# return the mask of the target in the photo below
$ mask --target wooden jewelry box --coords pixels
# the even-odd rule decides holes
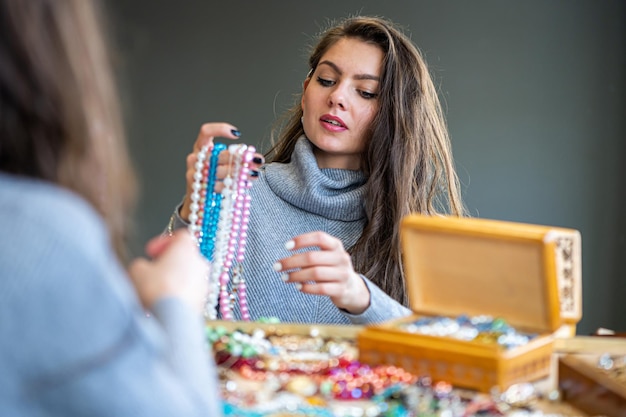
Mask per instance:
[[[372,364],[384,363],[395,364],[417,375],[428,375],[435,380],[444,380],[456,386],[488,392],[495,387],[503,390],[516,383],[530,381],[548,376],[551,368],[554,338],[558,331],[571,333],[581,316],[581,239],[578,230],[474,218],[459,218],[410,215],[403,220],[401,234],[407,290],[414,316],[366,327],[356,336],[361,361]],[[421,318],[441,316],[454,318],[462,315],[501,318],[517,330],[538,335],[526,344],[508,349],[496,344],[409,332],[402,327]]]

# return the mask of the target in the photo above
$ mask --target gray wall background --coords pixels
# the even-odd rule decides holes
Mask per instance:
[[[622,1],[553,1],[337,1],[181,1],[113,0],[108,3],[118,47],[117,54],[132,153],[142,182],[134,251],[139,255],[146,240],[162,231],[170,214],[184,193],[185,161],[203,121],[229,121],[243,132],[241,141],[267,150],[270,128],[277,115],[291,105],[307,71],[306,56],[314,37],[331,19],[354,14],[384,15],[405,27],[427,59],[444,103],[464,197],[472,216],[551,225],[579,229],[583,237],[583,317],[577,332],[585,335],[602,326],[626,331],[626,222],[623,217],[626,200],[626,3]]]

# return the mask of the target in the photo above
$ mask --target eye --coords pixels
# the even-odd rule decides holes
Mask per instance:
[[[378,97],[378,94],[376,93],[372,93],[367,91],[359,90],[359,94],[365,99],[374,99]]]
[[[332,80],[325,79],[318,76],[317,78],[317,82],[324,87],[329,87],[335,84],[336,83]]]

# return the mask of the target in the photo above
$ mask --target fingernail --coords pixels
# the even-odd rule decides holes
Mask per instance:
[[[292,240],[291,240],[285,243],[285,249],[290,250],[292,250],[295,246],[295,242]]]
[[[265,162],[264,158],[260,157],[255,157],[251,160],[255,163],[258,164],[263,164]]]
[[[278,272],[282,270],[282,264],[279,262],[275,262],[277,263],[273,264],[273,269]]]
[[[297,290],[301,290],[302,288],[302,284],[298,282],[299,283],[295,283],[294,285]]]
[[[280,274],[282,275],[280,276],[283,281],[286,282],[289,280],[289,274],[285,273],[282,273],[284,274]]]
[[[241,132],[239,130],[235,129],[231,129],[231,132],[234,136],[239,137],[241,136]]]
[[[255,170],[250,170],[250,177],[258,177],[259,175],[259,171]]]

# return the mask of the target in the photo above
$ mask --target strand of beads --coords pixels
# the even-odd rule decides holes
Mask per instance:
[[[212,146],[205,146],[198,152],[191,197],[189,230],[196,239],[201,252],[212,264],[211,272],[208,278],[210,287],[205,306],[205,317],[212,320],[218,318],[218,309],[222,319],[232,320],[234,305],[238,300],[243,321],[249,319],[247,296],[242,265],[246,241],[251,199],[249,193],[251,185],[248,174],[255,147],[238,144],[228,147],[229,157],[228,172],[223,181],[223,189],[219,192],[215,191],[219,154],[227,149],[226,145],[219,143]],[[232,295],[228,292],[232,287]]]
[[[199,243],[201,253],[212,263],[211,273],[209,275],[209,293],[208,291],[205,312],[205,316],[209,319],[213,320],[217,318],[214,308],[209,307],[217,305],[218,297],[219,283],[213,272],[216,258],[220,252],[218,245],[219,231],[219,219],[222,212],[222,206],[223,194],[215,192],[215,186],[217,178],[217,170],[219,157],[220,153],[226,149],[226,145],[219,143],[213,145],[210,159],[207,162],[207,166],[205,170],[206,176],[204,181],[206,185],[206,194],[202,227],[202,239]]]
[[[234,260],[242,213],[237,207],[238,201],[240,197],[238,184],[243,164],[239,154],[241,149],[247,149],[246,145],[232,145],[228,147],[229,155],[229,172],[223,181],[224,185],[222,193],[224,197],[223,209],[220,215],[219,231],[216,244],[216,251],[215,266],[213,274],[219,283],[219,308],[222,318],[226,320],[232,320],[232,312],[235,297],[229,293],[230,272]]]
[[[229,316],[229,309],[230,301],[228,295],[227,289],[229,277],[228,272],[224,267],[229,254],[230,244],[229,246],[230,225],[232,224],[234,216],[233,209],[233,192],[231,172],[230,171],[223,181],[222,198],[222,204],[219,216],[215,241],[215,248],[213,258],[213,266],[211,274],[211,282],[216,283],[216,288],[219,299],[218,305],[224,319],[232,319]],[[211,319],[217,317],[216,304],[207,304],[205,314]],[[231,162],[229,160],[229,167]]]
[[[219,154],[227,147],[223,144],[219,143],[218,144],[203,147],[199,152],[195,168],[192,199],[190,222],[193,226],[195,219],[195,226],[193,230],[196,237],[202,253],[210,262],[212,259],[217,229],[217,219],[220,211],[222,195],[214,191]],[[194,195],[197,190],[198,195]],[[207,156],[210,150],[210,156]]]
[[[205,146],[197,153],[197,160],[195,166],[195,172],[193,178],[191,199],[189,221],[189,231],[199,244],[202,240],[202,227],[204,215],[204,207],[206,196],[206,182],[203,182],[203,178],[208,177],[208,166],[205,162],[209,151],[209,146]]]
[[[241,167],[237,184],[237,200],[235,204],[235,213],[241,213],[239,224],[233,224],[233,231],[238,233],[237,248],[233,273],[233,290],[238,297],[241,316],[244,321],[250,321],[247,299],[247,292],[243,272],[243,263],[247,239],[248,224],[250,216],[251,198],[249,191],[252,185],[251,181],[249,181],[248,175],[253,155],[256,150],[253,146],[241,149]]]

